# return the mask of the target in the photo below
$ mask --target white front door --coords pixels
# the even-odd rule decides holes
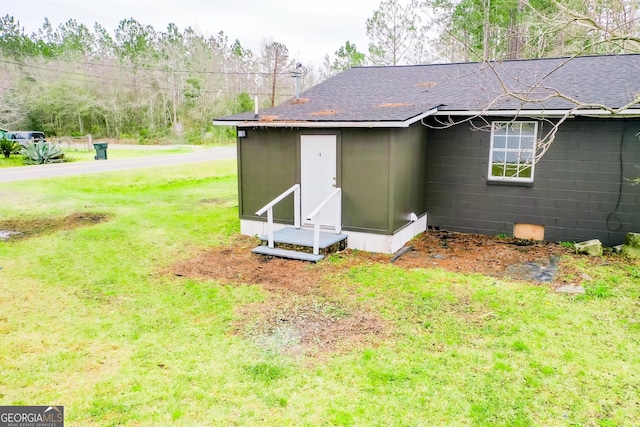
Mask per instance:
[[[301,204],[302,224],[309,224],[307,217],[337,186],[337,179],[336,135],[301,135]],[[322,226],[335,226],[335,212],[337,200],[333,199],[322,211],[317,218]]]

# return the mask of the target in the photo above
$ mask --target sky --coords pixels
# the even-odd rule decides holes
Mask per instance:
[[[258,53],[265,39],[286,44],[291,58],[306,65],[321,66],[325,54],[331,55],[348,41],[355,43],[359,51],[366,52],[368,44],[365,23],[379,6],[381,0],[320,0],[314,1],[290,0],[65,0],[2,0],[3,4],[0,8],[0,15],[10,15],[17,19],[28,35],[37,31],[47,17],[54,28],[72,18],[93,30],[93,22],[98,22],[112,32],[121,20],[132,18],[145,25],[152,25],[156,31],[165,31],[169,23],[175,23],[181,31],[189,25],[202,35],[214,35],[223,30],[231,42],[237,38],[244,47]]]

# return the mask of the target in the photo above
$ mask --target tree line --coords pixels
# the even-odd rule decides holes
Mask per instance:
[[[158,31],[133,19],[122,20],[112,34],[97,22],[92,29],[72,19],[54,29],[47,19],[37,32],[27,36],[16,19],[8,15],[0,18],[0,67],[3,77],[0,83],[0,128],[44,130],[47,135],[91,135],[99,137],[153,139],[180,136],[191,142],[198,142],[208,137],[218,139],[232,136],[218,133],[231,131],[212,127],[212,117],[254,110],[254,96],[259,96],[263,108],[293,96],[295,82],[289,75],[296,68],[285,44],[266,40],[260,52],[255,53],[243,47],[238,39],[231,42],[223,31],[212,37],[205,37],[189,27],[183,30],[170,23],[165,31]],[[314,84],[313,75],[305,79],[305,85]]]
[[[324,67],[327,76],[355,65],[394,65],[445,62],[493,61],[497,60],[626,53],[640,52],[640,2],[635,0],[396,0],[383,0],[378,8],[366,22],[366,30],[369,41],[367,52],[359,51],[356,46],[348,42],[334,53],[333,57],[325,56]]]

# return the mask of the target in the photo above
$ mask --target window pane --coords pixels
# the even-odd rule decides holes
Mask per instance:
[[[506,163],[518,163],[519,157],[520,157],[518,152],[507,152],[505,153],[506,157]]]
[[[508,132],[510,135],[514,135],[519,136],[519,135],[521,131],[521,123],[510,123],[508,128]]]
[[[520,154],[521,162],[531,163],[533,160],[534,156],[534,152],[533,151],[525,150],[527,151],[522,151]]]
[[[494,133],[494,148],[499,148],[497,149],[504,148],[505,148],[506,141],[506,137],[502,135],[495,135]]]
[[[493,128],[495,137],[496,136],[500,135],[502,136],[506,135],[506,127],[504,123],[498,122],[494,122],[494,126]]]
[[[511,135],[507,140],[507,148],[514,149],[518,149],[520,148],[519,143],[520,145],[520,141],[518,137],[516,136]]]
[[[523,136],[521,144],[521,148],[526,149],[533,149],[534,147],[534,142],[535,138],[532,136]]]
[[[522,165],[518,176],[521,178],[531,178],[532,168],[531,166],[526,166]]]
[[[503,177],[504,175],[505,170],[505,166],[502,164],[492,164],[492,168],[491,175],[493,177]]]
[[[492,155],[492,163],[504,163],[505,153],[506,152],[498,151],[494,151]]]
[[[534,135],[533,134],[535,130],[535,124],[533,123],[521,123],[521,129],[523,134],[532,135]]]

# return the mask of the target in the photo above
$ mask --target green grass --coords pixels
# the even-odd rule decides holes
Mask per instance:
[[[92,179],[77,177],[20,182],[0,188],[0,219],[65,215],[82,210],[110,214],[109,222],[0,244],[0,405],[64,405],[68,425],[303,426],[513,426],[524,425],[583,426],[634,425],[640,417],[638,390],[640,378],[639,266],[574,264],[592,278],[583,297],[556,294],[544,287],[434,269],[407,270],[388,264],[361,264],[327,278],[335,288],[335,298],[377,314],[388,324],[389,334],[377,345],[362,345],[320,357],[283,355],[233,333],[240,308],[267,300],[268,292],[260,287],[175,277],[167,266],[213,245],[223,244],[238,232],[235,161],[92,175]],[[218,203],[201,203],[214,198]]]
[[[0,168],[19,166],[23,166],[24,164],[22,157],[22,156],[16,154],[12,154],[9,158],[7,158],[2,155],[0,155]]]
[[[144,148],[137,149],[107,148],[107,159],[119,159],[145,157],[151,156],[173,154],[183,154],[193,152],[201,147],[180,146],[180,147],[164,149]],[[81,149],[65,148],[65,155],[71,161],[95,161],[96,150],[86,151]],[[0,156],[0,168],[20,166],[24,166],[22,156],[18,154],[14,154],[7,158]]]

